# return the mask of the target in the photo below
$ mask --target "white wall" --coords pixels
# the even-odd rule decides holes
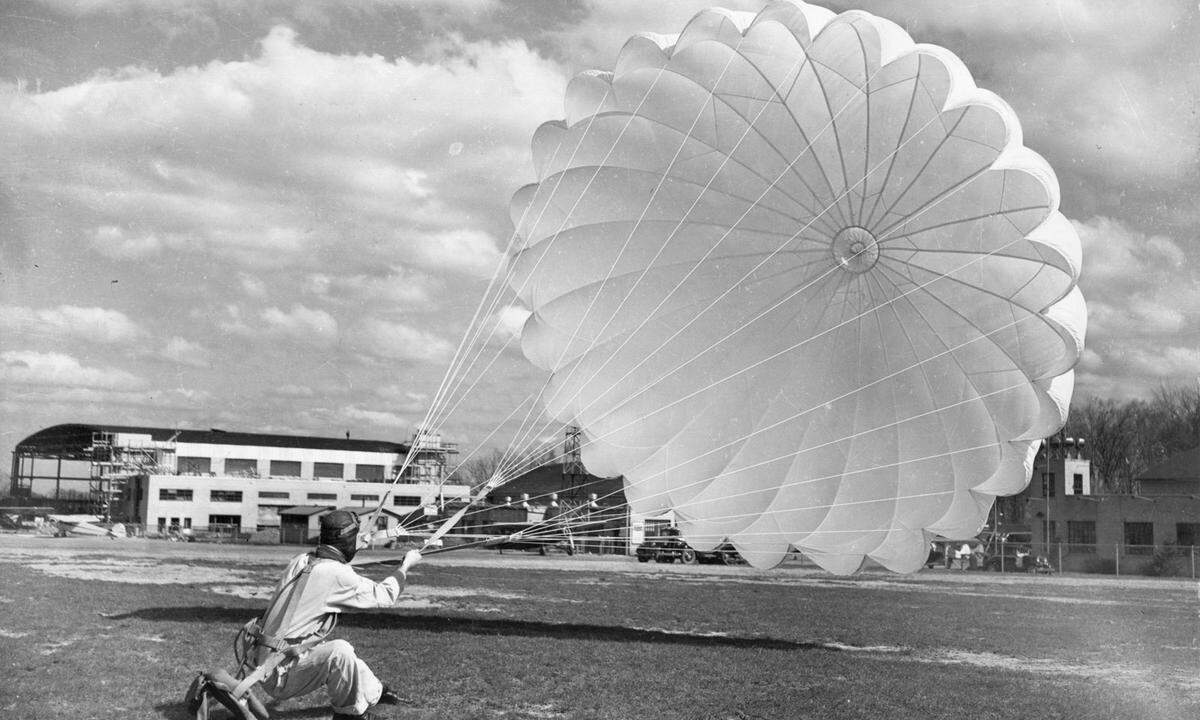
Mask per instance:
[[[327,450],[304,448],[297,448],[176,442],[175,457],[207,457],[212,459],[211,471],[218,475],[225,473],[225,459],[257,459],[257,472],[260,477],[270,476],[270,464],[271,460],[301,462],[301,478],[313,478],[314,462],[343,464],[343,478],[353,479],[356,465],[383,465],[385,476],[390,478],[391,467],[400,463],[403,459],[398,453]]]
[[[252,530],[259,524],[260,506],[284,508],[301,505],[316,505],[340,507],[355,506],[373,509],[392,483],[217,476],[170,475],[150,475],[143,483],[143,495],[139,504],[138,521],[153,529],[162,517],[169,526],[175,517],[183,525],[183,518],[190,518],[192,527],[207,526],[210,515],[227,515],[240,517],[243,530]],[[464,485],[443,485],[429,484],[397,484],[385,508],[404,513],[420,506],[469,496],[469,487]],[[162,500],[159,493],[164,489],[192,490],[192,500]],[[212,501],[211,495],[214,490],[241,491],[241,502]],[[287,498],[259,498],[259,492],[287,493]],[[396,496],[416,498],[413,505],[395,505]],[[354,495],[373,496],[376,500],[354,500]],[[309,497],[313,495],[329,495],[333,497]]]

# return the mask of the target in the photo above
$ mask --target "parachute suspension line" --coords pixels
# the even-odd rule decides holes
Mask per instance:
[[[447,416],[455,410],[465,399],[484,376],[486,372],[502,354],[513,338],[510,337],[496,353],[494,357],[477,377],[470,387],[449,410],[446,414]],[[633,113],[629,117],[617,137],[618,142],[640,110],[646,99],[664,73],[664,69],[660,68],[650,85],[644,97],[639,102]],[[582,141],[591,129],[597,115],[593,113],[589,118],[582,135],[573,150],[567,164],[570,165],[583,143]],[[601,169],[613,152],[613,148],[610,148],[604,159],[588,179],[580,195],[581,199],[599,175]],[[524,216],[532,206],[532,202],[526,206],[521,219],[518,223],[510,241],[510,250],[519,234],[519,229],[524,221]],[[552,244],[564,228],[570,216],[578,205],[579,199],[577,199],[575,204],[565,216],[558,230],[551,241]],[[475,362],[495,332],[495,326],[485,342],[480,345],[480,349],[472,360],[470,367],[474,367]],[[550,192],[550,197],[560,187],[565,175],[560,172],[553,188]],[[546,204],[542,208],[538,218],[535,224],[540,222],[550,205]],[[517,291],[518,296],[533,276],[531,273]],[[514,268],[510,265],[505,277],[506,281],[511,278]],[[497,303],[502,294],[497,293],[492,305],[493,309]],[[543,391],[549,381],[548,377],[538,395]],[[535,263],[534,270],[540,264],[541,258]],[[561,148],[561,144],[556,148],[555,155]],[[535,193],[541,190],[541,184]],[[550,160],[553,164],[553,156]]]
[[[662,173],[646,201],[636,221],[606,271],[599,290],[592,294],[587,306],[562,349],[556,362],[555,367],[561,364],[593,311],[596,302],[612,278],[615,271],[641,224],[668,178],[670,169],[674,167],[687,144],[688,140],[703,117],[709,105],[716,98],[716,89],[724,79],[735,56],[731,53],[701,104],[667,165],[667,170]],[[515,445],[523,445],[529,442],[529,437],[537,432],[531,427],[528,432],[523,433]],[[557,234],[561,233],[574,210],[573,206],[572,213],[566,214]],[[619,139],[610,144],[609,151],[605,158],[605,163],[619,142]],[[626,127],[632,124],[634,118],[638,116],[636,111],[628,115]],[[601,168],[605,166],[601,161],[593,173],[593,177],[598,176]],[[595,345],[596,336],[589,341],[588,351]],[[580,193],[576,200],[576,207],[584,195]],[[643,95],[643,103],[650,93]],[[712,179],[707,184],[705,190],[711,185]],[[638,282],[646,275],[644,271]],[[658,72],[663,73],[665,66]],[[719,168],[713,179],[719,174]]]
[[[726,231],[718,241],[693,265],[692,269],[658,305],[621,344],[618,351],[625,346],[636,332],[642,328],[649,319],[682,285],[699,268],[701,263],[729,236],[732,231],[749,213],[754,206],[772,190],[777,188],[778,183],[783,177],[794,169],[796,163],[810,151],[814,142],[828,130],[842,113],[855,102],[856,98],[851,98],[835,113],[831,112],[829,120],[810,141],[806,136],[807,144],[785,167],[759,196],[749,206],[737,223]],[[670,168],[674,167],[696,125],[704,114],[704,110],[717,98],[717,90],[731,66],[734,56],[731,54],[717,79],[712,83],[704,102],[680,144],[659,180],[609,268],[604,279],[601,283],[601,290],[611,278],[612,274],[646,216],[656,197],[668,178]],[[584,353],[591,351],[628,300],[647,275],[654,262],[663,253],[682,227],[687,217],[698,205],[713,183],[720,175],[732,157],[732,151],[727,153],[718,167],[707,181],[688,209],[684,212],[655,254],[627,291],[616,309],[611,313],[601,329],[595,333]],[[560,364],[592,311],[595,302],[601,293],[597,292],[592,298],[587,308],[574,328],[571,338],[564,346],[556,365]],[[745,128],[734,144],[733,149],[740,147],[757,122],[767,110],[769,104],[763,104],[753,118],[745,123]],[[805,65],[812,61],[806,52],[784,75],[784,79],[794,76],[798,78]],[[528,438],[542,433],[551,426],[553,422],[546,422],[538,431],[531,427],[517,445],[523,446],[529,442]],[[607,359],[583,385],[595,378],[608,364]],[[868,86],[882,67],[873,72],[864,82],[864,86]],[[829,207],[814,217],[805,228],[822,218]],[[786,107],[786,99],[778,95],[777,90],[776,95]],[[573,370],[565,376],[569,379],[574,374]],[[572,399],[578,398],[578,391]],[[799,236],[803,229],[792,238]],[[649,94],[643,97],[643,102]],[[843,195],[849,192],[848,188]]]
[[[506,265],[504,259],[512,249],[519,235],[514,231],[509,237],[505,250],[492,274],[488,284],[458,345],[448,367],[420,424],[417,428],[416,436],[400,466],[395,472],[390,485],[369,517],[368,529],[373,530],[386,503],[404,473],[411,465],[422,439],[422,434],[433,427],[431,423],[439,404],[450,387],[454,385],[454,376],[458,373],[460,360],[465,350],[478,336],[477,325],[481,326],[480,319],[483,315],[483,310],[494,288],[498,299],[502,294],[505,281],[498,282]],[[494,308],[495,299],[490,307]],[[446,482],[444,477],[440,483]]]
[[[552,243],[558,239],[575,210],[586,194],[586,190],[599,175],[626,131],[632,124],[642,107],[653,91],[655,85],[653,83],[642,96],[634,110],[629,113],[619,135],[610,145],[604,158],[596,166],[583,192],[579,193],[571,209],[563,215],[563,219],[550,241]],[[507,467],[513,462],[520,462],[520,457],[534,442],[530,439],[541,433],[536,427],[536,423],[528,423],[528,415],[526,421],[518,428],[514,442],[506,452],[500,466]],[[668,165],[673,167],[687,144],[687,139],[705,114],[705,110],[714,98],[716,88],[724,78],[733,60],[732,55],[726,62],[718,78],[709,90],[704,102],[698,109],[688,130]],[[658,193],[666,182],[665,174],[651,193],[641,214],[609,267],[601,284],[602,289],[609,282],[620,260]],[[559,363],[575,340],[587,319],[591,314],[594,304],[601,293],[597,292],[590,300],[588,306],[574,328],[559,357]],[[659,68],[655,84],[665,71],[665,66]],[[552,377],[547,377],[543,385],[543,390],[549,386]],[[545,256],[544,252],[534,265],[534,271]],[[558,183],[565,176],[565,172],[559,172]],[[589,343],[589,350],[595,345],[594,337]],[[526,281],[535,274],[531,270]],[[545,423],[543,430],[553,423]],[[582,146],[582,138],[576,147]],[[548,207],[548,203],[543,209],[543,214]]]
[[[987,253],[978,255],[974,259],[955,268],[937,274],[932,279],[920,284],[913,288],[890,300],[873,307],[871,309],[849,319],[841,321],[838,325],[824,332],[828,332],[877,310],[891,305],[898,300],[920,290],[929,285],[967,268],[971,265],[1006,249],[1018,242],[1022,241],[1025,237],[1020,237]],[[891,378],[960,349],[968,344],[993,335],[1017,324],[1034,318],[1038,313],[1031,313],[1007,324],[1000,326],[986,334],[978,336],[890,374],[826,402],[835,402]],[[697,457],[702,457],[742,441],[760,432],[767,430],[780,424],[808,413],[826,404],[821,402],[810,408],[769,426],[760,429],[701,455]],[[935,202],[924,208],[918,213],[910,217],[910,221],[931,210],[937,202],[941,202],[962,189],[972,180],[976,179],[981,174],[977,173],[967,181],[955,187],[951,192],[944,195]],[[654,411],[659,412],[668,408],[720,383],[724,382],[750,368],[746,368],[741,371],[716,381],[698,391]],[[625,429],[635,421],[631,421],[599,437],[585,441],[585,445],[595,440],[599,440]],[[857,437],[865,432],[874,432],[873,428],[832,442],[839,442]],[[807,339],[782,351],[787,352],[820,335]],[[1000,391],[1005,392],[1021,386],[1017,385]],[[760,364],[776,357],[777,355],[755,364]],[[985,397],[994,393],[979,395]],[[686,363],[672,372],[682,368]]]
[[[830,120],[811,138],[805,135],[806,145],[776,176],[760,194],[750,203],[742,214],[722,235],[692,266],[688,273],[678,281],[669,293],[661,299],[656,307],[648,313],[633,331],[629,332],[619,346],[594,370],[589,378],[581,384],[570,400],[574,401],[578,398],[579,392],[598,376],[620,350],[624,348],[633,338],[700,267],[703,263],[732,233],[767,194],[776,189],[783,178],[793,171],[797,163],[810,152],[816,142],[831,128],[835,128],[835,122],[846,110],[863,98],[869,99],[869,93],[866,89],[884,66],[881,65],[867,77],[859,88],[861,95],[851,97],[835,113],[830,106]],[[733,153],[743,142],[769,105],[764,103],[754,118],[746,122],[746,127],[729,152],[725,156],[720,165],[713,173],[687,211],[680,214],[680,218],[657,251],[653,258],[647,262],[646,267],[634,282],[604,325],[594,336],[585,353],[591,351],[630,297],[648,273],[651,266],[676,236],[688,216],[699,204],[701,199],[731,159]],[[604,396],[639,367],[656,352],[693,324],[698,317],[714,306],[726,295],[734,290],[741,281],[749,277],[791,242],[799,237],[810,227],[825,216],[831,209],[840,207],[840,202],[859,184],[865,181],[875,170],[871,170],[862,180],[850,187],[846,187],[834,201],[812,217],[804,226],[739,280],[735,282],[730,289],[715,300],[691,321],[677,331],[654,351],[649,354],[610,386],[605,392],[596,396],[596,400]],[[656,194],[665,181],[670,168],[680,153],[677,151],[658,185],[626,239],[625,243],[626,247],[641,224]],[[788,70],[784,77],[790,77],[794,74],[798,77],[806,64],[812,61],[806,52],[802,58],[795,63]],[[712,84],[709,97],[710,101],[714,97],[721,80],[731,61],[732,56],[722,72],[722,77]],[[896,156],[903,144],[887,156],[884,162]],[[590,305],[577,327],[581,327],[591,310]],[[569,380],[576,371],[573,367],[564,379]],[[570,344],[569,342],[560,358],[560,362]],[[623,245],[621,253],[617,255],[618,260],[625,250]],[[724,338],[713,345],[714,347],[724,341]],[[568,383],[564,382],[559,387],[566,387]],[[686,138],[680,148],[680,152],[686,142]],[[614,260],[613,268],[618,261]],[[780,96],[781,102],[786,100]],[[819,277],[810,284],[817,282]],[[599,294],[593,297],[593,302]],[[833,191],[832,185],[829,190]]]
[[[729,521],[802,511],[825,510],[835,507],[892,503],[896,501],[950,495],[959,490],[948,489],[855,501],[818,504],[782,510],[776,509],[759,510],[706,517],[706,521]],[[840,479],[847,476],[900,465],[906,462],[918,462],[950,457],[959,454],[995,448],[994,444],[983,444],[973,447],[961,448],[902,461],[801,480],[781,483],[777,489],[801,486],[805,484]],[[566,513],[551,519],[541,521],[520,532],[518,537],[535,538],[552,536],[587,525],[606,524],[612,520],[575,520]],[[851,530],[819,530],[812,534],[858,533],[861,529]],[[759,489],[750,491],[725,495],[726,499],[752,495],[763,490]],[[724,475],[723,473],[709,478],[705,478],[675,489],[681,489],[700,484]],[[739,537],[752,537],[756,535],[773,535],[773,532],[750,532],[740,531]],[[597,498],[597,502],[616,495],[616,491]],[[649,500],[667,493],[656,493],[645,497]],[[694,503],[684,503],[674,509],[686,508]],[[766,462],[784,459],[787,455]]]
[[[514,272],[514,267],[506,259],[510,257],[519,236],[519,228],[523,225],[532,203],[526,206],[516,224],[501,262],[506,267],[503,282],[498,285],[498,289],[491,301],[485,316],[489,316],[499,304],[500,300],[505,294],[503,288],[507,286]],[[513,337],[509,337],[495,353],[492,359],[485,368],[478,373],[475,380],[467,390],[462,393],[457,402],[438,419],[439,423],[450,416],[471,392],[512,341]],[[462,374],[464,379],[482,355],[500,324],[496,321],[492,326],[487,338],[478,344],[478,349]],[[564,176],[560,175],[548,195],[552,197],[561,185]],[[584,129],[582,137],[586,137],[590,130],[595,119],[594,115],[589,117],[588,122]],[[566,163],[572,163],[582,143],[577,143]],[[553,163],[562,149],[560,141],[549,161]],[[471,341],[475,342],[483,331],[481,323]],[[540,223],[546,211],[545,205],[534,224]],[[535,196],[543,190],[540,184],[535,191]],[[524,289],[527,278],[520,289]]]
[[[467,509],[476,503],[485,496],[492,489],[499,484],[502,479],[498,476],[494,476],[489,482],[485,484],[484,490],[471,499],[467,505],[454,516],[449,519],[440,531],[443,534],[451,529],[462,517]],[[446,396],[443,389],[447,384],[446,379],[443,379],[443,387],[439,388],[438,394],[426,417],[426,425],[431,417],[435,417],[435,408],[438,408],[439,415],[441,408],[438,407],[440,400]],[[475,326],[477,320],[481,314],[481,310],[487,303],[487,298],[490,293],[491,289],[495,284],[495,280],[499,275],[499,266],[493,276],[493,282],[489,284],[489,288],[477,309],[475,317],[472,321],[472,326]],[[452,369],[462,355],[461,351],[466,344],[466,337],[471,335],[473,343],[482,332],[481,328],[472,335],[469,329],[467,334],[464,338],[455,354],[455,358],[452,362]],[[464,373],[464,376],[469,369],[474,366],[475,361],[480,355],[495,331],[495,326],[489,335],[487,340],[480,344],[480,350],[476,352],[468,368]],[[410,452],[406,459],[401,471],[393,482],[392,487],[388,492],[389,495],[401,476],[402,471],[411,461],[413,449],[410,447]],[[483,376],[482,372],[458,401],[451,409],[457,408],[459,403],[466,397]],[[603,166],[603,161],[593,173],[584,188],[584,193],[587,190],[598,175],[601,167]],[[515,230],[510,239],[505,255],[507,257],[519,235]],[[387,496],[386,494],[373,514],[371,522],[373,524],[381,511]],[[625,129],[632,123],[632,119],[645,101],[645,97],[643,97],[633,115],[631,115],[625,126],[622,130],[622,135]],[[493,311],[503,293],[498,291],[491,302],[490,307]],[[511,337],[498,352],[497,350],[496,356],[487,367],[490,367],[500,355],[511,341]],[[595,113],[589,119],[588,124],[585,128],[584,134],[585,136],[595,118]],[[576,146],[572,153],[571,159],[573,159],[575,153],[583,142],[579,142]],[[506,280],[511,277],[512,269],[510,266],[505,275]],[[663,69],[660,68],[659,72],[654,81],[656,83],[663,73]],[[610,149],[604,160],[606,161],[611,155],[612,149]],[[556,183],[562,183],[561,174]],[[524,213],[522,219],[518,222],[518,226],[524,221]],[[562,226],[555,234],[556,236],[562,231]],[[573,206],[571,212],[574,212],[574,207],[578,205],[578,199],[575,206]],[[558,149],[556,147],[556,154],[561,147],[561,143]],[[451,373],[448,372],[446,377],[449,378]],[[543,215],[547,207],[543,207]],[[525,212],[528,212],[529,205],[527,206]],[[566,220],[564,217],[564,227]],[[652,83],[651,91],[654,85]],[[538,392],[540,397],[541,391]],[[569,217],[569,212],[566,217]]]
[[[440,416],[441,404],[461,386],[462,380],[452,380],[456,375],[465,378],[495,332],[498,320],[493,326],[488,338],[481,343],[470,363],[464,367],[462,359],[466,354],[466,349],[476,342],[482,332],[483,323],[481,318],[491,315],[500,301],[513,271],[506,260],[510,255],[519,236],[517,231],[529,210],[527,206],[510,236],[500,260],[458,346],[420,427],[429,428],[436,417],[438,426],[446,417]],[[415,447],[411,447],[391,485],[372,514],[369,524],[373,527],[387,499],[414,457]],[[482,372],[452,408],[451,413],[462,402],[483,376]],[[496,353],[488,368],[497,360],[511,341],[511,337]],[[593,114],[584,130],[584,137],[590,129],[595,116]],[[561,142],[550,158],[552,163],[561,149]],[[570,156],[572,161],[578,149],[578,143]],[[503,271],[503,280],[497,283]],[[558,188],[557,183],[551,194]]]
[[[1024,237],[1019,237],[986,253],[978,254],[971,260],[955,268],[935,274],[933,278],[914,287],[887,301],[842,321],[820,332],[726,376],[652,411],[651,415],[662,412],[699,394],[779,357],[827,334],[925,288],[934,283],[971,266],[1024,240]],[[693,362],[702,355],[713,349],[748,325],[752,323],[836,270],[835,266],[830,270],[791,293],[766,311],[760,313],[736,330],[732,331],[672,369],[662,374],[630,396],[630,400],[639,396]],[[674,338],[693,324],[708,311],[778,252],[778,248],[769,255],[702,310],[694,315],[677,331],[658,346],[606,390],[605,395]],[[983,174],[981,170],[908,218],[909,223],[919,217],[964,188]],[[605,435],[612,435],[631,426],[636,420],[625,424]],[[594,405],[595,400],[583,409],[585,410]],[[903,148],[903,142],[892,154]],[[879,168],[887,158],[874,168]],[[611,411],[600,418],[610,415]],[[858,252],[867,252],[866,248]],[[840,202],[840,197],[833,202]]]
[[[496,425],[474,450],[471,451],[460,463],[460,465],[466,462],[478,452],[488,440],[498,432],[505,422],[518,412],[518,410],[528,402],[536,402],[536,391],[526,396],[526,398],[519,403],[515,405],[506,418]],[[408,522],[400,523],[399,530],[406,531],[414,527],[423,524],[424,520],[415,518]]]
[[[1022,387],[1024,383],[1015,384],[891,422],[869,428],[804,449],[786,453],[738,468],[735,472],[722,472],[673,487],[669,490],[654,493],[644,496],[643,500],[655,500],[674,492],[704,485],[716,479],[790,458],[795,459],[806,453],[910,422],[955,407],[968,404]],[[886,463],[831,475],[782,483],[779,488],[796,487],[821,481],[840,478],[901,465],[905,462],[919,462],[952,456],[956,454],[996,448],[997,443],[987,443],[981,445],[890,463]],[[650,482],[672,471],[676,471],[701,458],[742,441],[778,425],[806,414],[812,409],[796,414],[743,436],[688,460],[671,465],[632,483],[626,477],[625,486],[633,487]],[[890,502],[924,496],[920,495],[900,495],[866,502]],[[755,494],[763,490],[757,489],[722,496],[726,499]],[[711,520],[736,519],[745,515],[728,515],[707,518]],[[622,490],[617,490],[596,499],[601,500],[617,495]],[[673,507],[677,510],[696,504],[691,501]],[[950,353],[973,341],[945,350],[942,354]],[[957,490],[946,490],[936,494],[950,494]],[[833,507],[829,505],[803,509],[811,509]]]
[[[743,467],[739,471],[748,469],[799,456],[807,452],[911,421],[946,409],[1010,391],[1025,386],[1022,382],[936,409],[917,414],[901,420],[871,428],[806,449],[784,454]],[[949,457],[959,454],[996,448],[996,443],[987,443],[959,449],[817,477],[782,483],[779,488],[795,487],[898,466],[907,462],[919,462]],[[532,538],[543,537],[586,524],[606,524],[612,520],[580,521],[571,517],[577,508],[567,510],[555,517],[535,524],[517,534],[521,537]],[[710,521],[733,520],[787,512],[828,509],[835,506],[829,503],[785,510],[766,510],[707,517]],[[837,503],[839,506],[863,505],[953,494],[959,490],[952,489],[921,493],[916,493],[858,501]],[[676,491],[694,487],[731,474],[724,472],[699,479],[672,489]],[[686,461],[666,468],[635,483],[640,484],[685,466],[692,461]],[[763,490],[757,489],[723,496],[727,499],[751,495]],[[616,496],[622,490],[616,490],[596,498],[597,502]],[[859,530],[820,530],[825,534],[860,532]],[[644,496],[648,500],[664,496],[667,491]],[[686,508],[696,503],[685,502],[677,506],[676,510]],[[741,532],[738,536],[749,537],[758,534],[771,534]],[[547,493],[529,499],[539,499],[553,494]],[[597,479],[586,484],[598,483],[604,479]]]
[[[920,131],[932,124],[934,118],[927,122],[874,167],[867,175],[850,187],[845,189],[842,193],[810,220],[801,228],[737,280],[726,290],[714,299],[703,309],[693,315],[691,319],[679,328],[615,381],[602,393],[597,394],[592,402],[582,409],[590,409],[593,405],[617,386],[673,340],[688,329],[744,281],[750,278],[759,269],[781,252],[788,244],[797,239],[830,209],[837,207],[844,197],[860,184],[865,182],[870,176],[897,154],[906,144],[919,135]],[[579,396],[579,392],[604,369],[616,354],[627,345],[638,331],[642,329],[699,267],[749,214],[750,212],[785,175],[792,170],[797,162],[812,148],[813,144],[854,101],[847,102],[813,138],[809,143],[776,177],[772,182],[747,208],[742,214],[722,235],[717,242],[698,259],[692,268],[652,310],[648,312],[638,325],[628,333],[616,350],[607,357],[585,382],[580,384],[580,389],[569,399],[574,402]],[[802,293],[837,270],[837,266],[833,266],[829,270],[800,287],[769,308],[745,323],[739,328],[729,333],[702,350],[687,361],[644,386],[628,399],[633,399],[685,367],[693,361],[719,345],[798,294]],[[682,218],[666,241],[668,244],[674,235],[682,226]],[[602,333],[596,335],[588,349],[591,350]],[[853,258],[866,251],[865,247],[853,256]],[[687,212],[694,208],[698,202],[698,199]],[[638,283],[645,276],[644,272],[638,279]],[[625,299],[632,295],[632,287]],[[665,242],[659,253],[667,246]],[[570,378],[574,370],[565,377]],[[739,143],[746,137],[744,133]],[[716,178],[715,174],[708,185]],[[681,217],[687,217],[686,212]],[[866,82],[873,78],[874,74]],[[791,351],[794,347],[785,351]],[[561,385],[566,386],[565,382]]]

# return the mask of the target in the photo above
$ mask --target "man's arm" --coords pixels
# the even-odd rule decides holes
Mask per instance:
[[[406,555],[404,560],[394,573],[378,583],[368,578],[359,575],[348,565],[343,565],[342,575],[343,579],[341,588],[330,596],[328,603],[335,607],[362,609],[389,607],[394,606],[406,584],[408,572],[422,560],[419,550],[410,550]]]

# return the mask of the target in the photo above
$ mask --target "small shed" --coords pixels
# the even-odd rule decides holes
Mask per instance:
[[[312,544],[316,542],[319,536],[319,523],[320,517],[332,511],[334,506],[318,506],[305,505],[291,507],[280,510],[279,514],[280,522],[280,544]]]

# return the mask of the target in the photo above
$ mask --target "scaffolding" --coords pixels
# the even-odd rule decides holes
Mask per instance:
[[[118,506],[124,495],[128,483],[131,479],[161,472],[165,452],[173,452],[178,431],[166,443],[156,442],[122,442],[115,432],[96,431],[92,435],[92,441],[86,451],[91,461],[91,472],[89,486],[89,512],[100,517],[105,521],[112,519],[113,508]]]
[[[451,462],[451,456],[458,454],[457,443],[444,441],[439,433],[419,428],[414,434],[412,442],[411,460],[400,480],[402,484],[443,484],[447,478],[446,469]]]

